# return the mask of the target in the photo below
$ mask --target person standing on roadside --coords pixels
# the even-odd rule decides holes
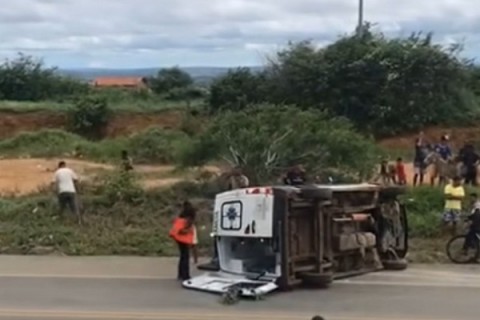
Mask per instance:
[[[453,178],[451,183],[446,186],[444,190],[445,202],[445,210],[443,216],[443,220],[445,228],[450,227],[453,235],[455,234],[457,225],[462,209],[462,203],[465,197],[465,190],[463,186],[461,177],[457,176]]]
[[[425,161],[426,157],[426,147],[424,139],[424,133],[420,132],[418,137],[415,142],[414,168],[414,172],[413,185],[415,186],[418,184],[422,185],[423,184],[426,167]]]
[[[196,211],[192,204],[188,201],[185,201],[181,212],[178,217],[174,221],[172,227],[169,233],[170,237],[177,243],[179,250],[179,258],[177,279],[183,281],[190,279],[190,250],[193,250],[194,256],[194,262],[197,263],[196,245],[198,241],[195,227]]]
[[[75,215],[78,220],[79,225],[83,223],[83,219],[78,207],[77,190],[78,177],[73,170],[67,167],[65,161],[60,161],[57,169],[54,174],[54,182],[59,204],[60,215],[64,216],[63,215],[65,208],[68,207],[71,212]]]

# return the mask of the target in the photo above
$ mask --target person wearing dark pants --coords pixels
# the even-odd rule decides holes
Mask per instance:
[[[179,250],[179,257],[178,270],[177,279],[182,281],[190,279],[190,269],[189,265],[190,257],[190,246],[186,244],[177,241],[178,246]]]
[[[426,156],[427,150],[424,139],[424,134],[421,132],[415,142],[414,165],[414,170],[413,185],[415,186],[419,184],[422,185],[424,181],[424,179],[426,168],[425,160]]]
[[[480,161],[480,157],[476,151],[472,143],[466,143],[464,147],[461,150],[459,156],[460,160],[462,163],[464,171],[464,176],[466,186],[467,185],[477,186],[477,166]]]
[[[68,207],[73,214],[77,217],[79,224],[83,224],[83,218],[81,213],[78,207],[77,190],[77,186],[78,178],[74,171],[66,166],[66,162],[62,161],[58,163],[58,168],[54,175],[54,182],[57,195],[59,203],[59,210],[61,215],[63,215],[65,208]]]
[[[194,250],[195,263],[197,263],[196,245],[198,241],[197,238],[196,229],[194,224],[196,216],[196,211],[190,202],[186,201],[183,204],[183,208],[181,214],[175,219],[169,234],[175,241],[177,243],[179,250],[179,258],[177,279],[183,281],[190,279],[190,249]]]

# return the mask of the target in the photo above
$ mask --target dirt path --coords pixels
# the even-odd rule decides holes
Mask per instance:
[[[18,196],[32,193],[49,186],[52,180],[53,173],[59,160],[57,159],[4,159],[0,161],[0,195]],[[191,179],[191,173],[177,173],[174,166],[136,166],[135,170],[142,176],[142,185],[146,188],[152,188],[172,185],[181,181]],[[93,178],[100,173],[115,169],[115,167],[111,165],[79,160],[70,159],[66,160],[68,165],[78,174],[81,179],[88,180]],[[205,170],[217,173],[219,169],[215,167],[206,167]]]

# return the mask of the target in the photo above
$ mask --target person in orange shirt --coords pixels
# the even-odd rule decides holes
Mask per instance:
[[[183,209],[179,216],[175,219],[172,227],[170,231],[170,235],[177,244],[178,245],[180,258],[179,258],[177,279],[182,281],[190,279],[190,250],[193,249],[194,253],[194,262],[197,263],[196,245],[198,241],[195,226],[196,210],[190,202],[186,201],[183,204]]]
[[[396,167],[397,183],[401,185],[405,185],[407,184],[407,180],[404,163],[402,158],[398,158],[396,163]]]

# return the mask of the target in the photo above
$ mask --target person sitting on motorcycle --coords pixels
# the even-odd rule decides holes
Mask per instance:
[[[480,233],[480,199],[476,193],[471,193],[472,204],[473,202],[472,212],[467,218],[468,221],[470,221],[470,225],[469,230],[466,236],[465,243],[463,249],[466,254],[468,249],[475,247],[475,242],[478,241],[477,237]]]

